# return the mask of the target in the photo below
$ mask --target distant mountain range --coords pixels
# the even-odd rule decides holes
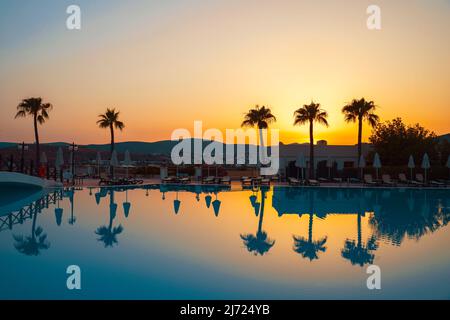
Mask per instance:
[[[446,134],[438,137],[439,140],[445,140],[449,142],[450,142],[450,133],[448,134]]]
[[[170,155],[172,148],[179,142],[177,141],[163,140],[165,141],[149,142],[141,142],[137,141],[123,142],[119,142],[115,144],[116,149],[118,153],[122,153],[127,150],[134,154],[155,154]],[[97,151],[108,151],[110,148],[110,144],[89,144],[87,145],[81,145],[78,147],[85,149],[89,149]],[[69,143],[61,142],[55,142],[53,143],[47,143],[43,144],[44,146],[55,147],[66,147],[70,145]],[[17,146],[17,143],[4,142],[0,142],[0,149],[12,148]],[[442,139],[446,140],[450,142],[450,133],[438,137],[438,139]],[[209,141],[203,141],[203,146],[205,146],[211,142]]]
[[[175,145],[180,142],[176,141],[164,140],[166,141],[148,142],[141,142],[137,141],[125,142],[119,142],[115,144],[115,148],[118,153],[123,153],[127,150],[131,153],[135,154],[150,155],[170,155],[171,151]],[[78,145],[80,149],[82,149],[86,151],[90,150],[97,151],[104,151],[106,152],[110,150],[110,144],[89,144],[87,145]],[[51,147],[56,148],[61,147],[66,148],[71,144],[63,142],[56,142],[52,143],[45,143],[41,145],[44,147]],[[0,150],[10,148],[16,148],[17,144],[18,143],[0,142]],[[203,148],[211,142],[212,141],[203,141]],[[190,139],[192,144],[191,147],[193,148],[194,139]]]

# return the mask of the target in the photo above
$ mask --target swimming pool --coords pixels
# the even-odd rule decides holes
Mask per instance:
[[[233,191],[196,187],[149,186],[140,188],[92,188],[55,190],[19,210],[0,217],[0,299],[398,299],[450,299],[450,235],[448,223],[450,215],[450,190],[339,188],[306,188],[276,187],[266,190]],[[382,290],[368,290],[366,268],[372,264],[379,265],[382,276]],[[81,268],[81,290],[68,291],[66,269],[71,264]]]

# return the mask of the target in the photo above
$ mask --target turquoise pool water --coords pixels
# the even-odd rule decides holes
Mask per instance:
[[[309,188],[275,187],[269,190],[235,191],[196,187],[180,189],[163,186],[121,189],[103,188],[68,189],[51,192],[12,212],[0,214],[0,299],[336,299],[450,299],[450,232],[448,224],[450,213],[450,190]],[[81,290],[68,291],[66,269],[70,264],[81,267]],[[371,263],[381,267],[381,290],[368,290],[366,269]]]

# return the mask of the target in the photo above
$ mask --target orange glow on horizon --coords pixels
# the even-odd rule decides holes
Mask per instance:
[[[449,8],[446,2],[425,3],[401,0],[382,4],[383,22],[382,31],[369,31],[366,27],[366,3],[354,0],[345,5],[338,1],[331,1],[325,6],[312,1],[308,2],[285,0],[282,6],[275,0],[242,2],[233,0],[198,5],[141,3],[112,6],[108,11],[89,11],[90,17],[80,32],[69,32],[60,26],[60,21],[48,19],[45,32],[39,33],[33,19],[25,19],[23,10],[14,11],[20,19],[8,20],[0,67],[0,141],[34,141],[32,118],[14,120],[15,108],[22,98],[38,96],[54,105],[50,120],[40,128],[41,142],[74,141],[80,144],[109,143],[109,132],[96,127],[97,115],[109,108],[119,109],[126,130],[116,133],[116,141],[151,141],[169,140],[173,130],[180,128],[192,129],[194,121],[201,120],[204,128],[238,129],[245,112],[257,104],[270,107],[278,120],[272,127],[280,130],[280,140],[284,143],[305,143],[309,141],[308,126],[293,127],[293,112],[313,100],[329,113],[330,128],[315,124],[315,140],[327,140],[329,144],[357,144],[357,125],[344,123],[341,107],[353,99],[364,97],[375,102],[379,107],[377,112],[383,121],[401,117],[408,124],[419,123],[439,135],[449,133],[450,69],[450,42],[442,39],[442,30],[450,30]],[[363,141],[368,142],[371,130],[365,123]],[[50,6],[49,12],[56,15],[57,6]]]

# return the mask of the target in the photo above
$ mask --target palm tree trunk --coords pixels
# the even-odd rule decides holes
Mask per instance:
[[[113,154],[115,148],[114,129],[112,124],[110,125],[111,141],[111,148],[110,146],[111,151],[111,155],[110,159],[112,158],[112,154]],[[114,167],[110,165],[110,174],[114,179]]]
[[[262,198],[261,203],[260,214],[258,228],[258,233],[259,235],[262,231],[263,219],[264,212],[265,200],[265,191],[261,190]]]
[[[259,128],[260,148],[259,146],[259,165],[261,165],[263,163],[262,158],[263,160],[263,155],[265,155],[264,147],[263,130],[262,128]]]
[[[357,160],[359,166],[359,161],[361,157],[362,151],[362,119],[363,118],[359,117],[358,122],[358,158]]]
[[[310,163],[309,177],[310,179],[314,179],[314,147],[313,128],[313,122],[311,119],[310,124]]]
[[[115,147],[114,131],[113,125],[110,125],[111,139],[111,156],[113,152]]]
[[[360,247],[362,242],[362,238],[361,221],[361,215],[358,211],[357,223],[358,227],[358,247]]]
[[[313,228],[313,214],[312,212],[308,215],[310,215],[309,220],[309,224],[308,237],[308,241],[311,242],[312,242]]]
[[[111,231],[112,230],[113,220],[115,219],[115,215],[114,217],[111,210],[111,207],[114,203],[114,191],[112,190],[110,190],[110,216],[108,229]]]
[[[37,115],[38,114],[34,114],[34,131],[35,135],[36,151],[36,160],[35,158],[36,166],[36,170],[39,170],[40,160],[40,147],[38,130]]]

